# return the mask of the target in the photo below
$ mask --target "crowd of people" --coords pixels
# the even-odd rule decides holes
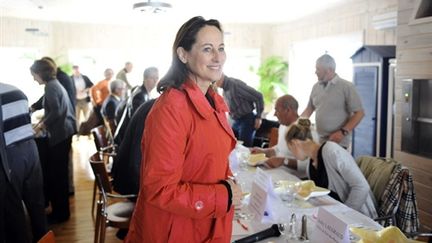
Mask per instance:
[[[277,145],[269,148],[253,147],[254,133],[260,128],[264,114],[264,103],[262,94],[242,81],[223,74],[223,68],[226,58],[223,30],[218,20],[194,17],[183,24],[178,31],[172,49],[172,60],[168,72],[159,80],[159,70],[154,66],[145,69],[141,86],[133,87],[127,77],[133,68],[132,63],[127,61],[114,80],[114,71],[108,67],[104,72],[104,79],[94,85],[88,77],[81,73],[78,65],[73,66],[73,75],[67,76],[50,57],[35,60],[29,71],[36,82],[44,87],[44,95],[29,108],[26,95],[13,86],[0,83],[0,160],[0,242],[18,242],[9,238],[26,226],[26,212],[30,219],[29,234],[21,234],[22,242],[36,241],[47,231],[48,225],[67,221],[70,216],[69,196],[73,191],[71,144],[75,134],[87,135],[92,127],[105,124],[113,135],[118,148],[112,170],[114,190],[122,194],[139,194],[125,242],[230,242],[234,209],[241,205],[242,189],[233,178],[228,158],[239,139],[254,153],[265,153],[267,166],[274,168],[284,166],[303,173],[317,185],[329,189],[333,198],[371,217],[376,217],[376,203],[368,184],[348,150],[351,139],[351,133],[364,116],[362,105],[354,85],[338,76],[334,59],[327,53],[316,60],[317,82],[312,89],[306,109],[299,115],[297,99],[290,95],[283,95],[275,101],[275,115],[279,124]],[[30,124],[30,113],[44,108],[44,115],[37,124]],[[161,95],[153,100],[150,93],[155,87]],[[315,129],[308,118],[315,112]]]

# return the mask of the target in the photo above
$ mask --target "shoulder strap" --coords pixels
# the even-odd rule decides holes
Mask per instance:
[[[133,97],[131,94],[127,99],[125,106],[125,107],[121,116],[121,118],[118,124],[117,125],[114,135],[114,137],[115,139],[118,135],[121,129],[126,118],[127,115],[129,119],[131,117],[132,101]]]

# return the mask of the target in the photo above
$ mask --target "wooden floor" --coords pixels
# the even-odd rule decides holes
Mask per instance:
[[[50,226],[54,232],[57,243],[86,242],[93,242],[94,238],[94,220],[91,215],[91,207],[94,177],[89,164],[88,159],[96,150],[94,143],[91,137],[81,136],[78,141],[74,136],[73,143],[74,173],[75,195],[70,198],[71,217],[69,221],[61,224]],[[123,242],[115,237],[116,229],[108,228],[107,230],[106,243],[118,243]]]

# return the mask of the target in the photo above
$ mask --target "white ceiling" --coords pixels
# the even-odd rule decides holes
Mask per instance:
[[[167,12],[159,14],[150,14],[144,13],[131,9],[134,3],[148,0],[0,0],[0,12],[1,16],[8,16],[31,19],[45,20],[67,22],[94,23],[125,24],[151,24],[164,22],[169,23],[181,23],[193,16],[200,15],[206,18],[215,18],[219,20],[223,23],[275,23],[286,22],[321,11],[334,6],[344,0],[164,0],[174,7]]]

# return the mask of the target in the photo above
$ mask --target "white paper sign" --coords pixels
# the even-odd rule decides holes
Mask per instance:
[[[316,224],[316,229],[313,234],[313,239],[320,239],[320,242],[327,243],[350,243],[349,236],[349,230],[348,225],[325,209],[320,207],[318,211],[318,216]]]
[[[261,221],[265,215],[272,217],[273,213],[271,209],[268,205],[270,201],[270,195],[272,191],[272,181],[270,176],[261,169],[257,168],[254,180],[252,184],[252,190],[250,199],[249,204],[249,209],[253,212],[255,216],[255,220]]]

